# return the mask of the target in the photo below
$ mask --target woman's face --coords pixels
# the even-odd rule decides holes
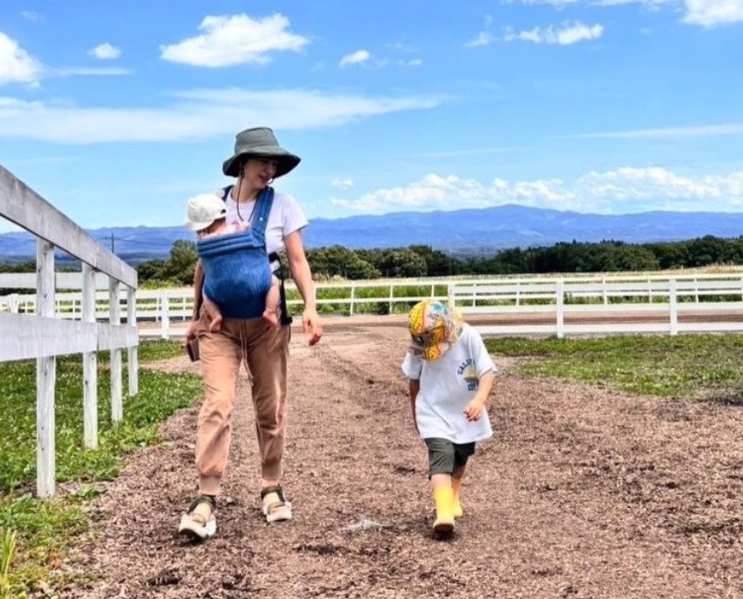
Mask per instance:
[[[252,157],[248,159],[243,168],[243,179],[252,189],[263,189],[269,184],[274,177],[279,163],[276,159],[259,157]]]

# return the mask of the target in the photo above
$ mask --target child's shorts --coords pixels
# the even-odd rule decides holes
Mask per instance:
[[[475,453],[475,443],[456,444],[446,439],[440,438],[426,438],[424,440],[428,448],[429,464],[429,477],[438,474],[451,474],[461,467],[465,466],[469,457]]]

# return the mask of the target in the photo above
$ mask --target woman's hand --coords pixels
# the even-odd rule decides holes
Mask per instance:
[[[323,330],[319,315],[315,309],[311,308],[305,308],[302,315],[303,332],[308,340],[310,346],[314,345],[319,342],[323,334]]]
[[[198,325],[199,320],[192,320],[187,330],[186,335],[186,340],[187,342],[191,341],[197,337],[196,332]]]

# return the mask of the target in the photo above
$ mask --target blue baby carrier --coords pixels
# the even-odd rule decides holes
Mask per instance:
[[[271,261],[266,249],[265,232],[269,214],[273,203],[274,191],[271,187],[266,187],[257,198],[249,230],[210,237],[197,241],[197,250],[204,272],[204,291],[207,297],[218,305],[225,318],[251,318],[260,317],[265,309],[265,299],[272,282]],[[285,304],[282,300],[282,316],[286,314]],[[226,188],[224,199],[231,188]],[[281,289],[283,293],[283,275]]]

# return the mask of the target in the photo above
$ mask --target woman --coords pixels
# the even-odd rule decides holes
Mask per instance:
[[[199,477],[199,495],[181,518],[179,533],[198,539],[207,539],[216,533],[216,498],[227,462],[231,431],[231,418],[240,363],[244,360],[250,376],[262,475],[261,489],[262,511],[268,523],[292,519],[291,504],[287,501],[280,483],[286,427],[286,392],[288,349],[290,338],[290,325],[274,326],[260,315],[231,317],[228,311],[218,331],[210,332],[210,313],[201,307],[203,296],[203,272],[199,263],[196,270],[194,319],[187,334],[188,341],[197,337],[205,389],[205,399],[198,417],[196,464]],[[290,172],[300,163],[300,158],[280,147],[271,129],[261,127],[245,130],[236,136],[234,154],[222,164],[224,174],[238,179],[224,197],[228,223],[255,221],[252,216],[265,213],[266,199],[273,195],[265,226],[266,249],[269,254],[285,250],[292,277],[304,301],[302,319],[303,329],[310,345],[316,344],[322,336],[322,328],[315,304],[314,284],[303,246],[302,229],[309,223],[293,197],[273,191],[269,186],[273,180]],[[274,272],[280,265],[275,260],[271,265]]]

